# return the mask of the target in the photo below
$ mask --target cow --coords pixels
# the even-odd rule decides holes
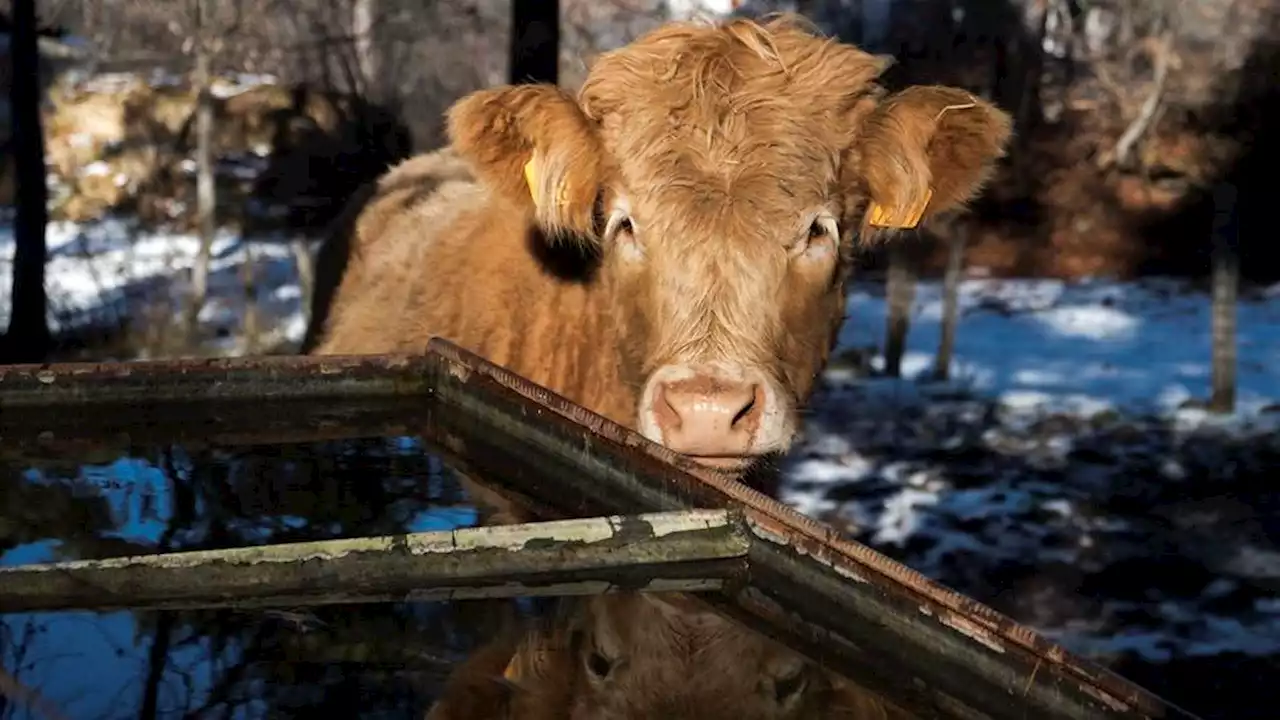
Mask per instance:
[[[520,635],[502,635],[485,644],[455,670],[425,720],[639,720],[643,718],[667,718],[671,720],[779,720],[792,717],[819,720],[906,720],[913,716],[896,705],[835,674],[811,664],[792,651],[677,594],[625,593],[567,601],[569,611]]]
[[[577,94],[549,85],[501,86],[465,95],[446,112],[447,147],[408,159],[351,203],[339,234],[321,253],[306,353],[327,354],[421,353],[432,336],[446,338],[724,476],[740,478],[787,450],[844,319],[845,289],[859,249],[961,207],[981,190],[1010,137],[1010,116],[958,87],[918,85],[890,93],[876,82],[892,61],[815,33],[801,18],[785,14],[765,21],[671,22],[596,60]],[[509,655],[519,693],[486,696],[497,684],[461,670],[454,676],[457,702],[443,704],[432,719],[483,717],[679,717],[696,709],[709,717],[798,718],[820,704],[840,718],[879,717],[869,709],[836,714],[839,681],[739,628],[708,631],[708,616],[676,606],[656,615],[651,601],[613,595],[574,613],[593,633],[563,636],[613,639],[614,656],[559,642],[550,676],[527,665],[528,649],[490,649],[475,661],[488,674]],[[487,522],[519,522],[528,518],[500,501]],[[640,631],[601,632],[595,620],[630,619]]]
[[[816,34],[801,18],[784,14],[764,21],[672,22],[598,58],[576,95],[548,84],[502,86],[470,93],[447,110],[448,146],[393,167],[350,213],[351,236],[335,242],[319,272],[333,288],[319,288],[309,353],[324,354],[421,353],[432,336],[445,338],[715,471],[735,478],[788,450],[798,430],[800,415],[844,321],[845,289],[858,249],[938,214],[958,209],[980,191],[1011,134],[1008,114],[959,88],[916,85],[891,94],[875,82],[892,60]]]

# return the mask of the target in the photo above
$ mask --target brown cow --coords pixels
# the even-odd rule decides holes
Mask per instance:
[[[448,111],[449,149],[409,160],[386,175],[346,219],[355,229],[327,246],[329,290],[319,289],[314,317],[317,354],[420,352],[432,335],[446,338],[709,466],[740,474],[764,455],[785,452],[843,319],[845,288],[857,247],[887,233],[876,226],[906,226],[959,206],[979,190],[1010,135],[1008,115],[959,89],[918,85],[890,95],[875,83],[890,61],[812,34],[799,19],[783,16],[761,23],[738,19],[721,24],[671,23],[597,60],[576,97],[549,85],[501,87],[472,93]],[[799,717],[816,705],[836,707],[836,681],[740,629],[710,632],[706,615],[673,610],[654,620],[651,607],[614,597],[580,613],[596,645],[549,644],[583,651],[549,653],[552,683],[531,669],[513,680],[518,692],[486,696],[497,684],[460,671],[454,687],[475,712],[439,708],[434,717],[577,717],[645,717],[699,710],[713,717]],[[500,647],[476,658],[479,667],[501,661]],[[598,664],[588,646],[620,653]],[[840,717],[877,717],[854,709]]]
[[[890,95],[874,82],[890,60],[811,33],[801,20],[785,15],[765,22],[670,23],[597,60],[576,97],[550,85],[507,86],[476,92],[458,101],[448,112],[449,151],[410,159],[385,177],[357,218],[350,261],[334,297],[316,354],[356,354],[421,351],[431,336],[445,337],[670,448],[725,472],[741,473],[763,455],[785,452],[844,317],[845,287],[857,246],[881,234],[876,225],[906,225],[958,206],[978,191],[1011,133],[1007,114],[960,89],[918,85]]]
[[[573,611],[552,624],[529,633],[524,639],[503,636],[484,646],[456,670],[426,720],[587,720],[639,720],[647,717],[674,720],[768,720],[788,718],[823,720],[905,720],[912,715],[842,678],[813,666],[790,650],[677,595],[627,594],[599,596],[569,604]]]

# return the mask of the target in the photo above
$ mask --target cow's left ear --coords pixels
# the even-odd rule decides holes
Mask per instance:
[[[857,172],[872,201],[864,222],[874,228],[907,228],[917,226],[922,220],[958,206],[975,196],[986,182],[1011,135],[1011,117],[997,107],[958,88],[939,86],[913,86],[885,99],[865,120],[857,144]]]
[[[601,185],[604,153],[595,126],[572,97],[554,85],[534,84],[498,87],[474,92],[457,101],[447,113],[447,135],[456,152],[468,161],[483,184],[531,216],[548,237],[587,240],[595,237],[595,206]]]

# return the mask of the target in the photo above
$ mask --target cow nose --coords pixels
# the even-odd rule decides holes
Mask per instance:
[[[710,376],[697,376],[688,379],[658,383],[652,401],[653,420],[662,435],[663,444],[671,449],[686,455],[708,457],[731,457],[749,455],[764,412],[765,398],[763,385],[753,382],[730,381]]]

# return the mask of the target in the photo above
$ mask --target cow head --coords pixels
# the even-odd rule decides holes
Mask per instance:
[[[858,244],[958,206],[978,192],[1011,133],[1008,115],[961,89],[918,85],[889,96],[874,82],[890,62],[849,45],[813,35],[797,18],[778,17],[762,24],[740,19],[721,24],[671,23],[597,60],[577,97],[549,85],[509,86],[477,92],[459,101],[449,112],[450,140],[492,192],[529,216],[548,244],[575,243],[598,261],[597,279],[609,299],[600,310],[621,330],[620,362],[637,395],[635,426],[647,437],[710,465],[740,471],[761,455],[787,450],[798,426],[798,408],[807,400],[842,322],[853,251]]]
[[[602,720],[637,720],[641,718],[762,720],[846,716],[821,712],[847,703],[827,675],[789,649],[710,610],[691,605],[687,599],[653,593],[621,593],[585,598],[565,624],[551,633],[533,634],[513,657],[505,676],[527,695],[520,704],[537,710],[528,716]]]

